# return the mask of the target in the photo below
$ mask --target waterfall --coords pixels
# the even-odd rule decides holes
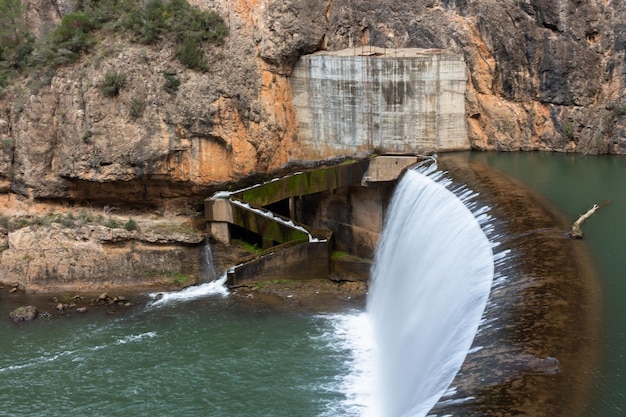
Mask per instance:
[[[229,295],[229,292],[226,286],[227,277],[225,273],[221,277],[212,281],[201,284],[188,287],[179,291],[151,293],[149,297],[153,300],[146,306],[151,307],[159,307],[178,302],[185,302],[211,296],[220,296],[225,297]]]
[[[494,260],[491,243],[485,233],[489,227],[488,207],[477,207],[476,194],[464,187],[455,187],[438,168],[434,162],[406,172],[398,185],[388,211],[380,242],[376,251],[371,291],[368,296],[368,312],[372,322],[375,346],[375,391],[376,415],[394,417],[412,417],[425,416],[446,391],[462,364],[470,348],[486,305],[494,274]]]
[[[204,283],[185,288],[179,291],[152,293],[148,295],[154,300],[147,305],[150,307],[167,305],[172,303],[188,301],[209,296],[227,296],[229,293],[226,285],[227,277],[226,272],[219,277],[215,266],[209,239],[207,236],[202,252],[202,262],[200,269]]]
[[[218,276],[215,266],[212,251],[209,237],[207,236],[205,240],[205,244],[203,248],[202,255],[202,263],[201,268],[204,272],[203,277],[205,282],[209,282],[215,280]]]

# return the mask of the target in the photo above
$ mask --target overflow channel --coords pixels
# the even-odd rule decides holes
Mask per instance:
[[[243,235],[258,244],[262,250],[228,271],[227,285],[236,286],[251,280],[259,281],[281,279],[308,279],[329,278],[334,270],[350,263],[331,261],[331,252],[338,251],[351,255],[351,259],[359,259],[367,261],[351,263],[357,270],[355,274],[368,277],[370,264],[382,225],[386,206],[396,181],[405,169],[421,160],[416,156],[377,156],[371,158],[344,162],[340,164],[302,171],[232,192],[219,192],[204,201],[208,233],[217,241],[228,245],[234,237]]]

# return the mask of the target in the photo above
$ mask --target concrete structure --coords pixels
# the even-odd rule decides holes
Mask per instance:
[[[377,182],[394,181],[398,179],[398,178],[404,170],[418,162],[418,158],[414,156],[387,156],[383,157],[371,158],[367,171],[364,176],[362,181],[362,185],[367,185],[368,182]]]
[[[205,211],[208,229],[215,239],[227,244],[231,237],[231,228],[236,227],[253,233],[260,241],[265,251],[228,271],[228,285],[235,286],[250,281],[287,278],[292,279],[329,278],[332,265],[354,270],[369,270],[370,264],[365,260],[365,264],[355,258],[372,258],[382,225],[387,203],[391,196],[395,181],[406,168],[418,161],[418,157],[400,156],[380,157],[347,162],[334,166],[328,166],[297,173],[231,193],[218,193],[205,201]],[[329,256],[334,249],[355,256],[330,263]]]
[[[342,155],[365,155],[375,151],[379,153],[404,153],[413,154],[431,151],[470,150],[465,113],[466,68],[462,56],[438,50],[408,49],[387,49],[366,47],[333,52],[321,52],[301,57],[294,69],[291,79],[293,102],[297,111],[298,135],[305,158],[311,159]]]

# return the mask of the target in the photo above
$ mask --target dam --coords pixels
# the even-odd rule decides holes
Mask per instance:
[[[205,200],[207,228],[215,240],[228,244],[232,234],[244,231],[264,249],[262,254],[229,272],[229,286],[249,279],[264,280],[304,275],[308,278],[326,278],[343,263],[329,261],[332,252],[337,250],[371,262],[383,222],[384,214],[397,179],[406,167],[418,161],[417,155],[470,149],[465,112],[466,67],[462,56],[447,51],[428,49],[387,49],[368,46],[302,56],[296,64],[291,75],[292,99],[296,112],[298,141],[303,162],[334,160],[340,162],[293,174],[235,192],[219,193]],[[341,272],[368,277],[371,264],[357,262]]]
[[[376,152],[380,154],[398,153],[411,154],[438,151],[470,150],[465,112],[465,88],[467,80],[466,67],[462,56],[447,51],[427,49],[387,49],[368,46],[331,52],[323,51],[301,57],[295,66],[291,78],[293,102],[297,115],[298,139],[306,159],[320,159],[340,155],[361,156]]]
[[[354,272],[362,279],[368,279],[374,252],[383,223],[384,213],[396,180],[406,168],[421,160],[416,156],[378,156],[359,160],[347,160],[337,165],[325,166],[298,172],[233,192],[219,192],[205,200],[205,213],[208,231],[214,239],[228,245],[232,236],[244,236],[261,247],[262,251],[228,271],[228,285],[235,286],[247,281],[258,281],[280,279],[328,279],[332,272],[343,268],[343,276]],[[330,262],[332,251],[339,251],[363,259],[349,263],[347,260]]]

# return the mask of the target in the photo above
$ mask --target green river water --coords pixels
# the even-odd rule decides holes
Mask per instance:
[[[9,294],[0,293],[0,386],[0,416],[295,416],[366,416],[368,384],[362,368],[367,368],[367,347],[359,346],[366,334],[353,334],[350,329],[360,328],[363,311],[347,310],[325,315],[277,312],[260,307],[253,309],[221,294],[209,295],[200,299],[147,308],[141,299],[124,314],[107,314],[104,310],[58,319],[41,319],[33,323],[13,324],[7,318],[9,310],[17,306]],[[603,296],[602,338],[603,362],[594,374],[596,395],[590,417],[620,417],[626,415],[626,361],[626,238],[626,157],[594,157],[537,153],[471,153],[467,157],[483,162],[516,178],[542,194],[572,221],[596,203],[611,201],[584,224],[585,238],[599,272]]]
[[[573,222],[595,204],[609,203],[594,214],[583,226],[585,243],[590,251],[601,282],[603,311],[601,335],[602,363],[594,375],[595,387],[594,400],[589,417],[618,417],[626,415],[626,185],[623,181],[626,176],[626,157],[616,156],[592,156],[540,153],[530,153],[471,153],[470,158],[487,164],[519,180],[542,195]]]

